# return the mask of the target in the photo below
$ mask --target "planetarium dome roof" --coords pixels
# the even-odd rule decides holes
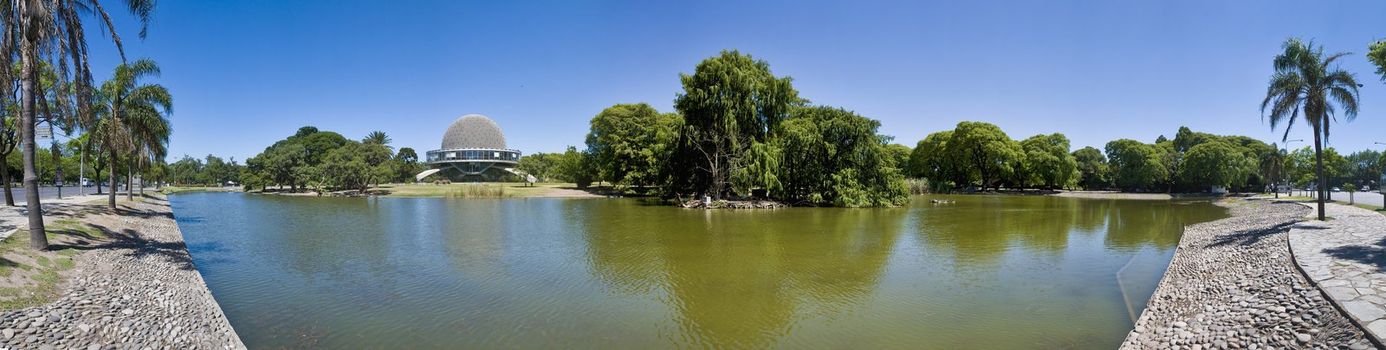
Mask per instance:
[[[454,121],[447,129],[442,140],[441,149],[471,149],[475,148],[486,149],[506,149],[505,138],[499,126],[492,119],[480,114],[467,114]]]

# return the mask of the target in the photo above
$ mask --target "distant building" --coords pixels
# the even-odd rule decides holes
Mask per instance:
[[[500,128],[492,119],[480,114],[469,114],[461,117],[452,123],[444,133],[440,149],[428,151],[426,155],[426,163],[432,168],[417,175],[416,179],[420,180],[431,175],[437,174],[452,181],[500,181],[517,178],[514,169],[521,155],[520,151],[507,148],[504,136]]]

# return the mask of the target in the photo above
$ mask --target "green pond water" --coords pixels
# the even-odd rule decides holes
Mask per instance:
[[[678,209],[635,200],[575,199],[312,198],[218,193],[172,195],[171,202],[195,262],[236,331],[251,348],[310,347],[341,348],[896,348],[979,349],[1116,348],[1161,278],[1185,225],[1225,217],[1226,211],[1205,201],[1136,201],[1010,196],[919,196],[908,207],[885,209],[798,208],[757,211],[710,211]],[[931,204],[929,198],[955,199],[956,204]]]

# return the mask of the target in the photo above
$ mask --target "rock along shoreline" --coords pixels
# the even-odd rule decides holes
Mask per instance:
[[[1303,276],[1292,260],[1288,243],[1289,228],[1309,214],[1309,209],[1297,204],[1258,199],[1228,199],[1217,204],[1231,209],[1229,218],[1187,226],[1175,254],[1157,288],[1122,345],[1121,349],[1228,349],[1332,348],[1369,349],[1374,347],[1361,330],[1325,299],[1322,293]]]
[[[143,197],[139,202],[122,202],[124,214],[118,216],[101,213],[80,213],[97,204],[75,205],[58,211],[74,210],[79,213],[69,213],[110,231],[111,240],[98,248],[86,250],[74,257],[76,269],[57,300],[44,305],[0,313],[0,347],[11,348],[68,349],[242,349],[246,348],[227,320],[193,263],[166,197]]]

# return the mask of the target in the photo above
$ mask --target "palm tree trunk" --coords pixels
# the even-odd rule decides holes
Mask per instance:
[[[13,197],[11,181],[12,181],[7,162],[4,162],[0,164],[0,181],[3,181],[4,193],[6,205],[11,207],[16,206]]]
[[[1316,171],[1316,177],[1318,197],[1317,202],[1318,220],[1322,221],[1325,220],[1325,195],[1327,191],[1326,184],[1327,182],[1324,176],[1322,157],[1322,146],[1321,133],[1319,129],[1315,128],[1314,132]]]
[[[127,169],[127,176],[126,180],[127,190],[127,201],[133,201],[133,194],[134,190],[133,185],[133,168],[135,167],[135,163],[133,160],[133,155],[131,163]]]
[[[116,157],[116,151],[112,148],[109,152],[110,159],[108,163],[110,168],[109,179],[110,190],[108,196],[108,205],[111,210],[116,210],[116,195],[118,184],[117,180]]]
[[[21,52],[22,56],[21,73],[23,77],[21,84],[21,141],[24,172],[23,181],[25,189],[30,239],[30,248],[41,251],[46,250],[48,246],[41,205],[38,193],[39,189],[36,165],[35,119],[35,86],[38,81],[35,72],[38,58],[36,44],[33,39],[26,36],[21,41]],[[29,1],[22,1],[19,6],[23,17],[30,16]],[[33,30],[31,19],[21,19],[22,32]]]

